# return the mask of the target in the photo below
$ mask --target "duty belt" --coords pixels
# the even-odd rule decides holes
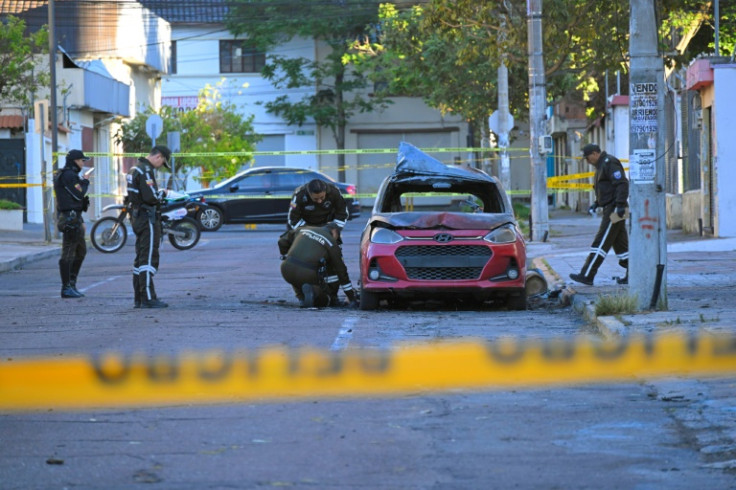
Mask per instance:
[[[286,261],[294,265],[309,269],[313,271],[315,271],[319,268],[315,265],[306,262],[291,256],[287,256]]]

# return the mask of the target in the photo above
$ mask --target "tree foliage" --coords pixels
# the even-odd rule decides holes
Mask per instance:
[[[307,89],[306,94],[296,101],[292,96],[283,95],[264,103],[268,112],[283,118],[291,125],[301,125],[311,119],[319,126],[331,129],[338,150],[345,148],[345,128],[351,117],[360,112],[370,112],[384,107],[388,102],[379,97],[368,95],[369,81],[362,73],[352,70],[346,61],[346,56],[350,42],[365,35],[368,27],[376,22],[378,2],[369,0],[347,0],[324,2],[284,2],[280,0],[262,0],[258,2],[236,0],[230,7],[227,26],[236,35],[245,35],[252,46],[264,52],[295,38],[303,38],[326,44],[330,49],[323,60],[270,54],[262,73],[277,89]],[[339,180],[344,180],[344,155],[338,155]]]
[[[17,104],[25,108],[29,108],[34,94],[38,92],[41,87],[48,86],[50,77],[50,71],[38,69],[39,57],[48,53],[48,33],[45,27],[31,34],[25,35],[25,21],[16,17],[11,16],[0,20],[0,82],[0,100],[5,104]]]
[[[181,113],[168,106],[162,107],[158,114],[162,117],[164,127],[158,142],[166,142],[168,132],[179,131],[182,153],[255,152],[255,145],[261,138],[253,132],[253,115],[244,118],[234,104],[222,99],[221,92],[221,85],[214,87],[208,85],[199,93],[199,103],[194,110]],[[196,168],[202,172],[199,179],[205,187],[214,182],[230,177],[236,173],[245,165],[252,162],[252,155],[239,157],[226,156],[176,157],[174,170],[178,176],[186,177]],[[131,153],[147,153],[151,147],[151,139],[146,133],[145,123],[148,117],[157,112],[150,107],[122,126],[116,136],[116,141],[123,146],[123,151]]]
[[[506,60],[509,71],[510,106],[517,119],[526,118],[528,103],[528,57],[526,0],[501,0],[494,2],[479,2],[475,0],[430,0],[403,11],[390,4],[381,7],[379,23],[370,35],[354,43],[351,60],[378,80],[383,80],[389,93],[423,96],[432,107],[458,113],[477,124],[496,108],[496,69],[502,58]],[[570,94],[587,102],[592,116],[602,113],[605,107],[603,86],[607,72],[611,78],[618,70],[626,79],[628,71],[629,0],[543,0],[543,45],[548,99],[553,100]],[[708,0],[657,0],[657,11],[661,27],[662,50],[669,65],[684,65],[700,52],[713,50],[712,27],[708,38],[708,27],[713,24],[712,2]],[[721,1],[721,54],[733,54],[736,23],[727,21],[736,18],[736,2]],[[699,17],[703,17],[702,27],[698,32],[706,34],[704,43],[697,34],[679,55],[671,50]]]

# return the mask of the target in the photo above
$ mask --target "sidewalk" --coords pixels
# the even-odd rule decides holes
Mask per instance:
[[[621,335],[638,330],[648,330],[668,326],[719,329],[736,326],[736,238],[719,239],[685,235],[679,230],[668,231],[667,280],[666,284],[668,307],[666,311],[604,317],[596,317],[594,304],[599,295],[626,295],[629,287],[617,285],[613,277],[623,275],[624,271],[611,251],[596,276],[594,286],[580,285],[569,279],[569,274],[581,269],[601,219],[570,211],[550,210],[550,231],[548,243],[533,242],[528,245],[529,267],[537,267],[544,272],[551,290],[560,290],[562,300],[568,302],[606,337]],[[60,256],[61,240],[55,237],[50,244],[45,242],[43,225],[25,223],[23,231],[0,231],[0,273],[20,268],[25,264],[49,257]]]
[[[597,317],[594,305],[599,295],[628,295],[628,286],[618,285],[613,278],[625,274],[611,250],[596,276],[594,286],[581,285],[569,279],[569,274],[580,272],[601,219],[570,211],[552,210],[550,215],[550,233],[548,243],[529,243],[528,255],[534,266],[544,270],[550,289],[562,289],[561,297],[567,301],[606,337],[622,335],[635,331],[651,331],[655,328],[695,328],[722,329],[726,324],[736,327],[736,238],[706,238],[684,234],[679,230],[669,230],[667,237],[667,310],[659,312],[641,312],[637,314]]]
[[[46,243],[44,229],[42,224],[24,223],[24,231],[14,231],[0,230],[0,274],[15,269],[21,268],[24,264],[50,257],[59,257],[61,250],[61,238],[52,238],[50,243]]]

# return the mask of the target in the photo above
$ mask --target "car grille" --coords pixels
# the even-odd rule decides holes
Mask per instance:
[[[423,246],[402,246],[396,250],[395,255],[404,268],[409,279],[418,280],[471,280],[479,278],[484,267],[492,255],[491,249],[482,245],[425,245]]]

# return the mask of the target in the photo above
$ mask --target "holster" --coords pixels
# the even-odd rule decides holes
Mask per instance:
[[[74,210],[69,211],[60,212],[58,216],[57,228],[60,232],[74,236],[81,227],[80,213]]]

